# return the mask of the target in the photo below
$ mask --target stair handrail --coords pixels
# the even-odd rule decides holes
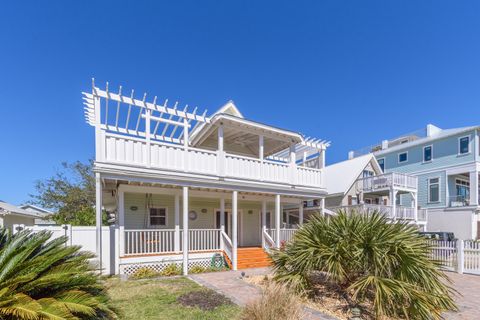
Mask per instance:
[[[225,253],[232,262],[233,260],[233,245],[231,240],[228,235],[223,231],[221,231],[222,240],[224,244],[223,248]]]
[[[268,253],[270,250],[270,249],[275,247],[275,243],[274,241],[265,228],[264,228],[262,232],[264,240],[264,248]]]

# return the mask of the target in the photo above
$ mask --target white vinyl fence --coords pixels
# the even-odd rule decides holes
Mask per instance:
[[[35,226],[13,225],[13,232],[15,233],[23,229],[31,230],[34,232],[39,232],[43,230],[52,232],[52,239],[55,239],[65,235],[68,238],[67,245],[77,245],[82,247],[81,250],[90,252],[96,255],[96,227],[92,226],[73,226],[69,225],[53,226]],[[111,254],[111,252],[115,252],[116,248],[115,243],[118,243],[114,240],[118,235],[118,228],[106,226],[102,228],[102,264],[104,274],[115,274],[115,254]],[[97,259],[94,263],[98,263]]]
[[[431,258],[439,261],[444,269],[460,273],[464,273],[480,275],[480,242],[471,240],[463,240],[445,241],[429,240],[429,242],[432,247]]]

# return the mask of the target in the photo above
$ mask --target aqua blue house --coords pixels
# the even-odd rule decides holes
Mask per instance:
[[[383,141],[379,144],[366,148],[360,151],[349,153],[349,158],[356,157],[367,152],[373,152],[384,172],[396,172],[410,174],[418,177],[418,207],[428,209],[428,218],[427,231],[453,231],[458,238],[468,239],[479,238],[480,227],[478,227],[479,199],[479,173],[480,169],[479,126],[475,126],[450,129],[442,129],[430,124],[425,129],[403,135],[398,138]],[[396,201],[401,204],[413,201],[407,196],[400,196]]]

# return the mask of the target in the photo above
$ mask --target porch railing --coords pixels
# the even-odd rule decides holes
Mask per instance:
[[[173,229],[152,230],[148,229],[144,229],[142,230],[125,230],[125,255],[155,254],[158,253],[171,253],[175,252],[174,242],[175,236],[175,230]]]
[[[292,239],[294,234],[298,229],[296,228],[281,228],[280,231],[280,239],[281,243],[283,241],[287,242],[291,240]],[[266,231],[267,233],[274,242],[275,244],[277,236],[276,235],[276,229],[272,228],[270,229],[266,229]]]
[[[230,238],[229,237],[225,232],[221,231],[221,246],[222,246],[224,251],[231,263],[233,263],[233,245]]]
[[[458,195],[454,196],[449,197],[449,206],[452,207],[460,207],[469,206],[470,201],[469,201],[470,199],[464,196]]]
[[[176,253],[175,246],[175,229],[142,229],[140,230],[125,230],[125,255],[137,255],[169,253]],[[189,242],[188,247],[190,252],[221,250],[220,229],[189,229]],[[183,251],[183,232],[182,229],[179,233],[179,251]]]
[[[370,192],[382,189],[386,189],[392,187],[402,188],[407,189],[417,189],[417,185],[418,179],[417,177],[399,173],[393,172],[380,175],[362,178],[357,180],[357,188],[362,192]]]
[[[395,218],[399,220],[415,220],[415,208],[396,205],[395,210],[395,215],[393,207],[388,205],[366,204],[357,204],[359,205],[344,206],[330,207],[329,210],[336,212],[339,210],[345,210],[350,213],[354,211],[367,214],[372,214],[375,210],[383,214],[388,218],[391,219]],[[417,221],[422,221],[422,222],[427,220],[427,209],[417,209]]]

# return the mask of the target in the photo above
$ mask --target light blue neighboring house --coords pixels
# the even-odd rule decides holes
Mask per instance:
[[[395,172],[404,173],[418,177],[418,207],[428,209],[427,231],[452,231],[459,239],[480,239],[479,214],[479,185],[480,155],[479,140],[480,126],[473,126],[450,129],[442,129],[430,124],[425,129],[403,135],[397,138],[383,141],[379,144],[357,151],[349,152],[349,158],[354,158],[369,151],[373,153],[384,172]],[[397,199],[398,203],[403,204],[412,201],[406,195]]]

